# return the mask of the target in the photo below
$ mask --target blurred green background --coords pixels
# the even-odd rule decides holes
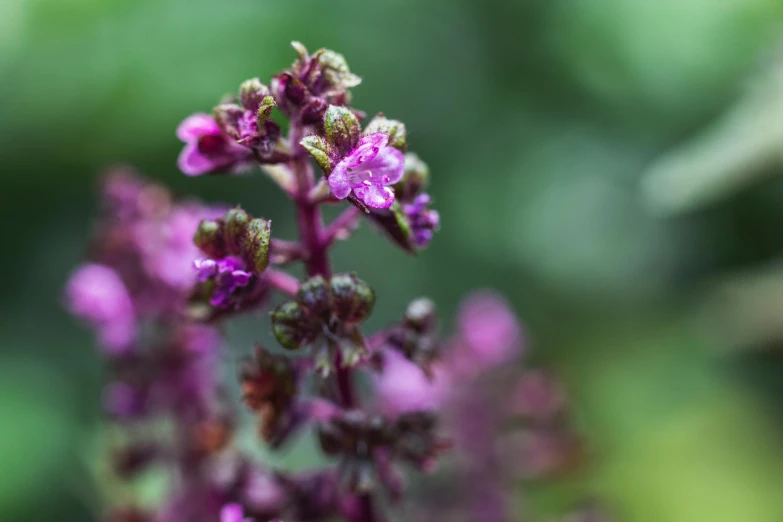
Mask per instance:
[[[552,366],[563,376],[572,395],[576,425],[589,439],[591,463],[566,481],[530,487],[529,509],[546,517],[579,498],[599,497],[622,522],[780,522],[783,517],[783,165],[783,2],[774,0],[390,0],[386,1],[150,0],[0,0],[0,215],[3,233],[0,314],[0,520],[92,521],[97,489],[85,461],[94,450],[102,369],[89,335],[61,310],[61,288],[68,272],[81,260],[94,213],[96,175],[109,164],[129,163],[178,190],[212,201],[240,202],[251,211],[272,218],[281,235],[294,232],[290,209],[264,176],[188,179],[177,172],[175,127],[188,113],[207,110],[247,77],[267,78],[293,61],[290,39],[341,51],[365,83],[354,91],[356,105],[371,114],[380,110],[407,123],[411,148],[431,165],[432,192],[444,223],[431,248],[415,258],[405,257],[367,227],[334,254],[337,269],[354,269],[377,288],[376,325],[398,317],[409,298],[431,295],[449,318],[459,298],[474,287],[495,287],[507,295],[526,324],[533,360]],[[238,338],[251,339],[267,323],[246,321]]]

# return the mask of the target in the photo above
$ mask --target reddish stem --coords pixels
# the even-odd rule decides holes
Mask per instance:
[[[336,239],[342,239],[341,235],[347,235],[355,225],[358,218],[359,218],[361,211],[353,206],[349,206],[339,215],[332,222],[327,225],[323,235],[323,241],[326,246],[331,245]]]
[[[292,296],[296,294],[299,288],[300,283],[298,279],[291,275],[285,272],[269,268],[264,273],[265,281],[272,287],[284,293]]]
[[[297,210],[297,221],[302,245],[306,251],[305,266],[309,277],[320,275],[327,279],[332,275],[328,257],[328,249],[335,237],[334,226],[330,230],[324,230],[322,214],[318,202],[311,201],[310,192],[315,184],[315,177],[311,163],[307,154],[299,143],[304,136],[304,128],[297,123],[292,122],[289,132],[289,141],[292,153],[291,164],[297,183],[297,188],[294,200]],[[350,368],[344,367],[338,354],[336,363],[337,367],[336,378],[342,408],[348,409],[357,407],[358,403]],[[360,521],[365,522],[377,522],[377,519],[371,495],[362,495],[361,500],[362,513]],[[351,214],[346,211],[343,219],[350,222]],[[338,227],[346,226],[338,223]]]

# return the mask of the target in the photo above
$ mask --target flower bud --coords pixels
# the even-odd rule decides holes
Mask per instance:
[[[328,103],[320,98],[315,98],[304,106],[301,112],[300,119],[302,124],[307,125],[319,124],[323,121],[323,117],[325,112],[328,107]]]
[[[373,289],[365,282],[357,278],[355,274],[336,274],[331,279],[330,283],[335,313],[342,322],[349,325],[359,324],[369,317],[375,302],[375,295]]]
[[[287,301],[280,304],[271,314],[273,333],[278,342],[285,348],[291,350],[298,350],[315,339],[320,331],[319,326],[311,317],[305,308],[295,301]]]
[[[420,193],[428,184],[430,175],[429,169],[426,163],[421,160],[415,153],[407,153],[405,156],[405,170],[402,180],[394,186],[395,194],[401,201],[412,201],[416,195]]]
[[[246,228],[250,219],[249,215],[245,211],[238,207],[226,211],[223,217],[224,227],[224,240],[230,253],[237,254],[241,251],[242,242],[244,237]]]
[[[261,82],[259,78],[255,78],[244,81],[240,86],[239,93],[240,101],[245,109],[253,112],[257,112],[262,103],[262,100],[269,96],[270,92],[268,88]]]
[[[225,245],[221,231],[221,227],[219,222],[214,220],[202,220],[199,225],[194,236],[194,241],[195,245],[210,257],[215,258],[219,258],[225,256]]]
[[[297,106],[302,105],[308,95],[307,88],[301,81],[287,74],[288,77],[285,83],[285,96],[291,103]]]
[[[324,114],[324,128],[327,141],[344,154],[351,150],[358,143],[361,133],[361,127],[358,119],[349,109],[340,106],[330,105]]]
[[[235,103],[224,103],[217,106],[213,110],[213,117],[222,131],[227,135],[237,140],[241,139],[240,125],[240,121],[244,114],[243,108]]]
[[[326,281],[322,276],[318,275],[309,279],[301,284],[296,296],[297,301],[308,310],[310,314],[328,322],[331,312],[331,301],[329,291],[329,286]]]
[[[250,266],[253,267],[256,273],[261,273],[266,269],[269,263],[269,256],[271,236],[271,221],[259,218],[256,218],[249,221],[245,228],[240,247],[240,252],[244,261]]]
[[[257,126],[259,130],[263,128],[265,133],[276,140],[276,134],[279,134],[279,126],[273,122],[269,121],[272,109],[276,106],[276,102],[272,96],[267,95],[260,102],[257,109]]]
[[[351,73],[346,60],[343,55],[327,49],[320,49],[313,54],[312,60],[318,64],[313,69],[318,69],[321,76],[320,87],[324,94],[330,94],[338,92],[343,92],[357,86],[361,83],[361,78]]]
[[[381,132],[389,136],[389,146],[395,147],[404,153],[407,147],[407,134],[405,125],[400,121],[388,119],[380,113],[370,121],[363,132],[363,136],[378,132]]]

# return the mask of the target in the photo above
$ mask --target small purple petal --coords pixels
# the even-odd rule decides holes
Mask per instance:
[[[352,188],[346,166],[341,163],[337,165],[327,180],[333,195],[338,199],[345,199],[350,193]]]
[[[355,195],[368,206],[374,208],[382,209],[390,207],[394,201],[394,193],[392,189],[381,185],[370,183],[369,183],[353,188]]]
[[[190,116],[183,121],[177,129],[176,134],[181,141],[188,143],[197,140],[201,135],[210,134],[220,134],[220,129],[215,120],[210,115],[202,113],[198,113]]]
[[[189,176],[198,176],[209,172],[214,169],[215,163],[201,153],[198,147],[198,143],[194,141],[186,144],[178,158],[178,167],[183,173]]]
[[[243,513],[243,509],[239,504],[231,503],[232,504],[227,504],[222,507],[220,515],[220,522],[243,522],[244,518]]]
[[[490,291],[479,291],[468,297],[461,305],[458,316],[459,331],[472,353],[476,363],[488,366],[494,366],[508,361],[521,351],[521,327],[506,301],[498,295]]]

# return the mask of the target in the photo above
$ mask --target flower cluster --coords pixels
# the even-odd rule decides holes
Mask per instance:
[[[211,113],[188,116],[176,132],[185,145],[179,159],[180,171],[189,176],[247,171],[257,164],[294,202],[299,235],[294,241],[275,237],[270,220],[251,216],[241,208],[176,201],[167,190],[122,170],[112,174],[104,185],[102,211],[88,262],[76,270],[65,288],[69,310],[92,326],[111,370],[104,405],[111,418],[127,433],[114,458],[116,475],[131,481],[141,470],[157,466],[174,474],[165,500],[156,507],[129,502],[115,507],[109,520],[224,522],[325,521],[373,522],[384,518],[380,511],[395,510],[406,489],[402,469],[411,468],[430,474],[443,465],[449,476],[430,480],[464,492],[447,513],[435,494],[420,509],[448,520],[511,520],[506,496],[511,481],[566,469],[580,456],[578,440],[569,431],[564,394],[547,374],[534,370],[514,371],[523,352],[522,329],[505,301],[491,293],[474,294],[460,309],[455,335],[441,339],[434,303],[425,297],[412,302],[398,322],[371,334],[364,329],[377,299],[372,287],[353,273],[332,273],[328,253],[335,240],[348,238],[362,215],[406,253],[428,246],[441,223],[428,194],[429,168],[409,151],[405,125],[379,114],[362,126],[365,114],[351,106],[350,89],[360,84],[342,56],[324,48],[312,54],[295,42],[298,57],[289,69],[273,77],[268,87],[256,78],[243,82],[238,95],[226,98]],[[264,309],[275,292],[286,297],[270,310],[267,328],[282,348],[258,347],[238,364],[242,401],[258,423],[259,438],[271,450],[280,450],[311,427],[328,464],[324,469],[295,472],[263,466],[231,443],[239,418],[218,378],[224,322],[239,313]],[[346,208],[334,221],[324,226],[320,207],[347,203]],[[283,269],[296,261],[302,263],[307,277],[301,280]],[[361,398],[359,382],[373,384],[373,399]]]

